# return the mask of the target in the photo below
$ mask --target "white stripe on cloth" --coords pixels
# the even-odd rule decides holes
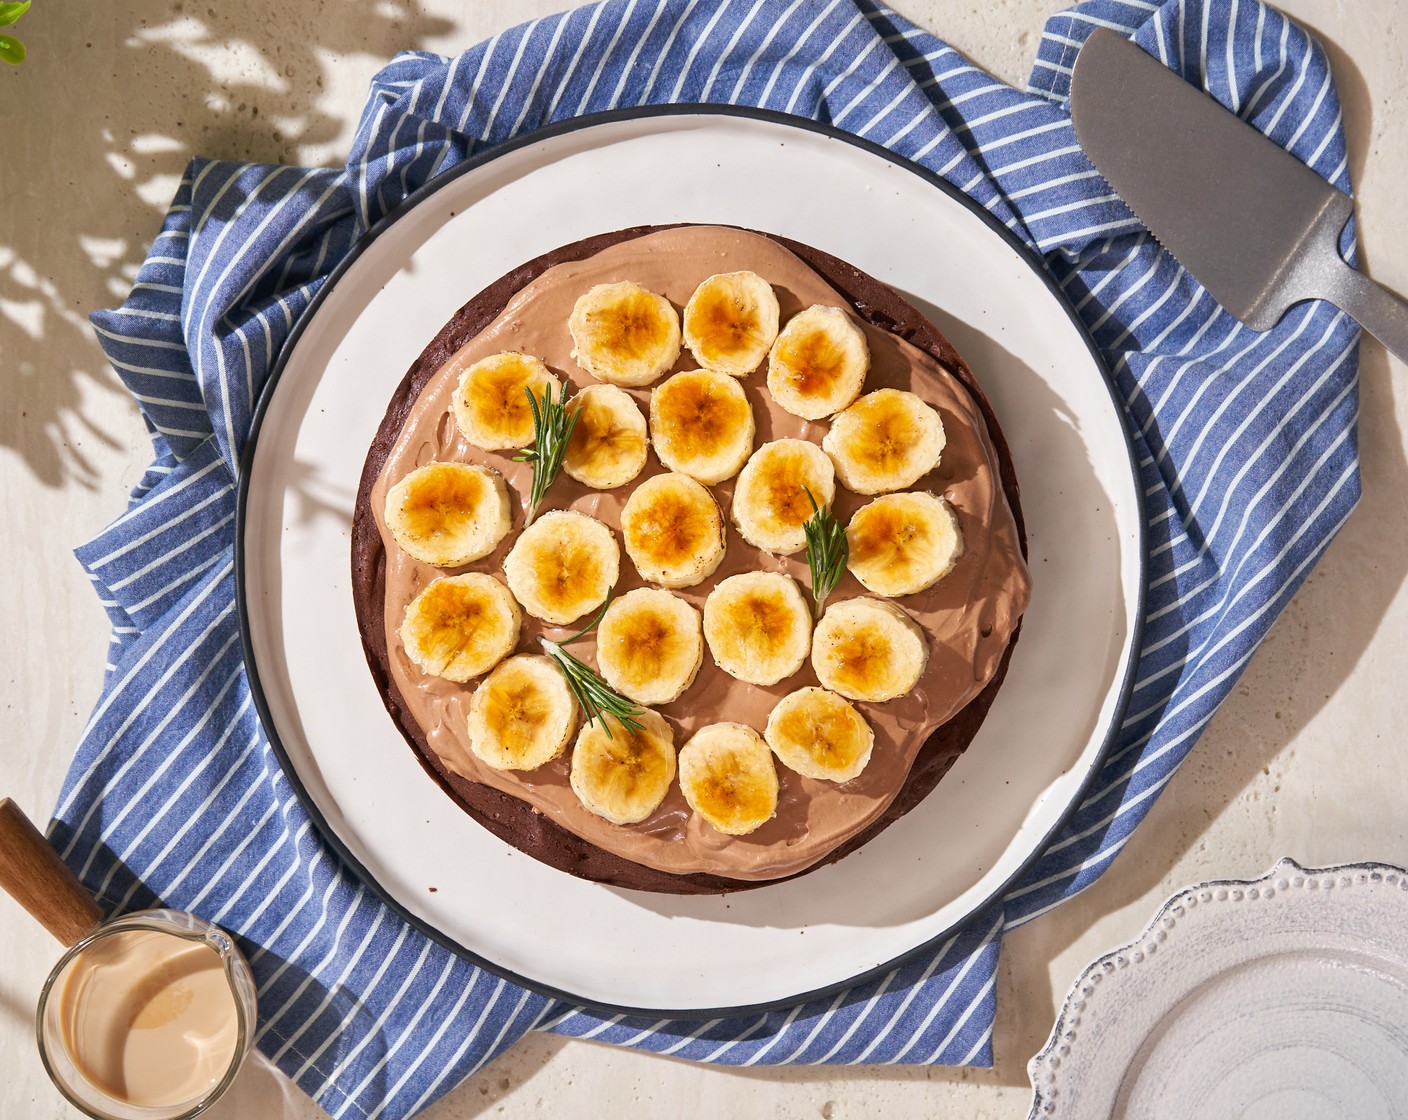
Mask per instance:
[[[204,777],[208,767],[215,767],[217,759],[223,759],[225,744],[245,722],[251,699],[247,694],[221,737],[206,754],[204,759],[193,768],[157,810],[151,813],[147,824],[116,854],[118,858],[95,892],[106,898],[113,879],[125,867],[130,868],[141,845],[155,829],[170,827],[170,814],[196,781]],[[234,779],[240,768],[253,753],[258,740],[251,738],[242,752],[231,761],[225,761],[228,767],[209,794],[196,805],[190,819],[174,832],[163,847],[151,857],[143,869],[130,869],[136,885],[167,857],[203,813],[210,808],[228,783]],[[242,807],[257,791],[258,786],[249,785],[239,803]]]
[[[375,991],[380,981],[390,969],[412,929],[408,923],[401,923],[396,938],[367,986],[369,991]],[[323,1055],[338,1039],[338,1032],[328,1032],[322,1042],[307,1055],[302,1055],[303,1063],[292,1077],[296,1081],[314,1068]],[[281,1043],[280,1049],[299,1053],[298,1046],[304,1035],[316,1025],[325,1005],[318,1013],[304,1016],[303,1024]],[[350,961],[354,966],[363,962],[358,957],[351,957]],[[277,1031],[270,1031],[276,1037],[281,1037]],[[329,990],[329,1000],[334,993]],[[344,984],[349,976],[343,976]]]
[[[381,1103],[368,1111],[368,1120],[374,1120],[381,1115],[414,1074],[418,1066],[430,1057],[437,1045],[455,1021],[455,1016],[466,1004],[476,985],[472,984],[467,986],[457,1002],[443,1020],[435,1034],[431,1037],[424,1051],[383,1094]],[[487,1021],[495,1005],[508,986],[502,978],[495,978],[495,986],[493,992],[485,1002],[476,1020],[464,1034],[463,1049],[479,1040],[479,1032]],[[476,977],[476,984],[480,976],[487,978],[489,974],[481,972]]]
[[[948,1006],[949,997],[958,993],[964,979],[982,957],[982,952],[996,937],[1005,924],[1005,918],[1000,912],[996,921],[988,931],[979,946],[970,955],[943,991],[943,998],[937,1001],[916,1029],[911,1032],[911,1041],[885,1064],[897,1064],[903,1062],[905,1057],[923,1038],[929,1027]],[[962,1015],[965,1019],[971,1008],[985,998],[986,992],[981,990],[965,997]]]
[[[70,785],[68,796],[62,801],[56,816],[62,817],[91,780],[98,765],[106,759],[118,742],[146,711],[147,705],[183,666],[174,661],[161,675],[142,699],[133,705],[106,741],[94,750],[92,761]],[[115,700],[122,688],[162,650],[154,643],[128,670],[121,682],[108,693],[107,701]],[[73,856],[78,839],[91,822],[94,814],[102,804],[101,800],[95,800],[73,828],[73,835],[61,853],[66,859]],[[194,652],[205,638],[214,633],[233,612],[233,604],[229,604],[207,623],[195,642],[188,647]],[[210,580],[201,595],[193,598],[176,620],[178,624],[193,615],[213,595],[218,581]],[[140,757],[140,753],[133,753],[105,785],[115,783]],[[213,661],[188,692],[184,701],[214,668]],[[95,722],[106,713],[106,703],[101,703],[90,724],[96,730]],[[161,724],[169,723],[175,712],[174,707]]]

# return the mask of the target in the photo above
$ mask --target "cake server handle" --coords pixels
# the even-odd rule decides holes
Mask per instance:
[[[1360,271],[1350,267],[1335,253],[1335,265],[1327,267],[1325,296],[1355,319],[1364,330],[1379,340],[1387,350],[1401,361],[1408,365],[1408,302]]]

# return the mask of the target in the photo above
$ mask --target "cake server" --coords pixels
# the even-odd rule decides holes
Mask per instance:
[[[1079,52],[1071,82],[1070,107],[1077,139],[1092,163],[1150,232],[1229,312],[1254,331],[1270,330],[1294,304],[1315,298],[1328,300],[1347,312],[1403,361],[1408,362],[1408,304],[1344,261],[1338,250],[1339,236],[1353,212],[1353,200],[1194,85],[1190,85],[1134,43],[1103,27],[1093,32]]]

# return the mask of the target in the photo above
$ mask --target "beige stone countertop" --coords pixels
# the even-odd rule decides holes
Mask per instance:
[[[453,53],[518,21],[568,7],[562,0],[252,0],[246,3],[43,0],[15,28],[31,52],[22,68],[0,67],[0,356],[5,406],[0,412],[0,617],[5,637],[0,686],[0,787],[39,820],[47,816],[100,685],[108,624],[71,550],[116,515],[149,458],[149,442],[133,403],[105,363],[85,314],[121,302],[187,159],[194,155],[307,164],[340,164],[372,74],[399,49]],[[1025,1063],[1044,1042],[1070,983],[1089,960],[1137,935],[1165,896],[1203,878],[1256,876],[1286,854],[1309,866],[1366,859],[1408,865],[1408,592],[1408,370],[1367,339],[1361,357],[1363,502],[1279,622],[1209,729],[1107,874],[1086,893],[1011,934],[1002,948],[993,1070],[903,1067],[718,1070],[586,1042],[532,1035],[423,1114],[441,1120],[488,1116],[849,1117],[1026,1117],[1030,1096]],[[1408,294],[1408,0],[1288,0],[1282,6],[1327,45],[1344,106],[1364,263],[1377,279]],[[46,1080],[34,1045],[33,1006],[57,946],[9,900],[0,899],[0,1120],[76,1116]],[[1024,86],[1045,16],[1068,6],[1063,0],[904,0],[895,5],[1004,79]],[[250,1063],[211,1120],[324,1115],[261,1059]]]

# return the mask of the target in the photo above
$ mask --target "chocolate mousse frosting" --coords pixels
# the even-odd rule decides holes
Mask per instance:
[[[790,240],[727,227],[689,225],[630,229],[586,239],[530,261],[491,285],[461,308],[405,375],[369,452],[357,498],[352,545],[354,599],[368,662],[392,716],[429,772],[470,815],[506,842],[561,870],[618,886],[676,893],[714,893],[760,885],[804,872],[856,849],[924,798],[974,737],[1000,685],[1030,590],[1016,478],[992,411],[960,356],[927,319],[883,284],[834,257]],[[723,836],[691,812],[676,785],[653,815],[639,825],[617,826],[587,812],[568,785],[570,753],[533,772],[500,772],[483,765],[468,748],[467,711],[474,686],[427,676],[408,659],[396,633],[408,603],[433,578],[468,570],[497,573],[522,524],[530,465],[470,446],[456,430],[449,404],[462,369],[491,354],[512,349],[539,357],[573,390],[594,382],[572,361],[568,318],[576,298],[595,284],[631,280],[683,306],[698,283],[710,275],[747,269],[773,284],[785,320],[812,303],[847,307],[861,321],[873,360],[863,392],[889,386],[914,391],[939,411],[948,438],[940,466],[911,488],[943,494],[957,513],[966,548],[953,570],[930,590],[895,600],[926,630],[931,651],[925,673],[912,693],[887,703],[856,705],[875,731],[874,754],[861,776],[841,784],[801,777],[779,764],[780,794],[775,817],[746,837]],[[470,461],[501,472],[515,498],[514,529],[493,554],[462,569],[436,569],[399,551],[381,519],[387,490],[412,470],[431,461]],[[809,665],[774,687],[758,687],[728,677],[707,654],[695,682],[679,699],[659,709],[675,730],[677,748],[701,726],[727,719],[762,729],[781,696],[817,682]],[[620,535],[620,511],[638,483],[664,470],[652,452],[638,479],[614,490],[596,492],[561,474],[542,507],[573,509],[596,517]],[[677,593],[700,609],[711,588],[730,575],[749,570],[783,571],[809,587],[805,554],[778,558],[748,545],[729,524],[725,561],[709,580]],[[803,420],[776,407],[759,371],[741,382],[757,419],[755,446],[787,436],[820,443],[827,423]],[[575,629],[552,627],[525,615],[518,652],[537,652],[539,636],[560,639]],[[868,499],[838,487],[834,510],[843,523]],[[867,594],[848,572],[832,595],[832,602]],[[624,555],[617,595],[644,584]],[[731,501],[732,480],[710,488],[726,512]],[[571,647],[583,660],[593,661],[591,635]],[[649,388],[628,391],[648,414]],[[675,370],[697,366],[686,349]]]

